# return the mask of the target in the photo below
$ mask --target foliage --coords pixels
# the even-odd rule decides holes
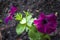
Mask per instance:
[[[2,22],[2,19],[0,19],[0,22]]]
[[[18,24],[16,28],[16,31],[19,36],[23,31],[24,31],[26,26],[21,24]]]
[[[26,28],[28,30],[30,26],[31,28],[34,18],[32,18],[32,14],[28,13],[30,12],[25,12],[24,10],[24,12],[26,16],[24,17],[22,17],[22,13],[17,13],[15,17],[16,20],[19,20],[19,23],[16,28],[16,31],[18,35],[21,34]]]
[[[21,13],[17,13],[15,17],[17,18],[14,19],[18,20],[21,20],[22,18],[22,14]]]

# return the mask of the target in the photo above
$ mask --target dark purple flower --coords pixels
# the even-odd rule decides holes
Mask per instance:
[[[57,16],[55,16],[55,14],[46,15],[42,12],[41,12],[37,20],[34,20],[34,24],[35,24],[38,31],[42,33],[49,34],[50,34],[50,33],[55,31],[57,26]]]
[[[9,20],[12,20],[12,16],[9,16],[4,19],[4,20],[6,24],[7,24]]]
[[[14,15],[14,14],[17,10],[18,9],[14,6],[11,6],[9,13],[10,15]]]
[[[7,24],[10,19],[11,21],[14,14],[17,10],[17,8],[13,6],[11,6],[9,13],[9,14],[4,20],[6,24]]]

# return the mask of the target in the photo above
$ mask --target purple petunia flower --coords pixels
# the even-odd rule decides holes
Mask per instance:
[[[42,12],[41,12],[37,20],[34,20],[34,24],[35,24],[38,31],[42,33],[49,34],[50,34],[50,33],[55,31],[57,26],[57,16],[55,16],[55,14],[46,15]]]
[[[17,10],[18,9],[14,6],[11,6],[9,13],[10,15],[14,15],[14,14]]]
[[[11,21],[14,14],[17,10],[17,8],[13,6],[11,6],[11,10],[10,8],[9,14],[4,20],[5,23],[7,24],[10,19]]]
[[[9,20],[12,20],[12,16],[9,16],[4,19],[4,20],[6,24],[7,24]]]

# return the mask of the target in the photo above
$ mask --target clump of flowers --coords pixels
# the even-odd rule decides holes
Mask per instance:
[[[23,13],[17,13],[15,17],[16,20],[19,20],[19,23],[16,27],[16,32],[19,36],[22,32],[24,32],[25,29],[27,33],[28,31],[28,33],[30,40],[45,40],[46,37],[48,40],[50,40],[50,38],[48,34],[49,34],[55,31],[57,26],[57,16],[56,15],[51,13],[52,14],[46,15],[45,16],[44,12],[41,12],[37,19],[36,18],[32,18],[32,14],[31,13],[27,11],[28,12],[24,11],[23,11],[25,14],[24,18],[22,14]]]
[[[17,10],[18,9],[14,6],[11,6],[9,13],[9,14],[4,20],[7,25],[8,21],[13,19],[13,15],[14,16],[16,21],[17,19],[19,22],[16,27],[16,31],[17,35],[19,35],[23,33],[25,29],[27,33],[28,32],[29,39],[32,40],[43,40],[47,39],[50,40],[50,38],[48,34],[49,34],[55,31],[57,27],[57,14],[52,14],[52,13],[48,15],[45,15],[44,12],[41,12],[39,16],[37,17],[39,18],[33,18],[31,13],[27,11],[22,11],[26,14],[23,16],[23,14],[19,12],[20,13],[16,13],[15,17],[14,15]],[[0,19],[0,21],[1,21],[1,20]]]
[[[8,16],[4,19],[4,22],[7,24],[9,20],[12,20],[13,18],[14,13],[18,10],[17,9],[15,6],[11,6]]]
[[[34,24],[35,24],[38,31],[46,34],[50,34],[50,33],[55,31],[57,26],[57,16],[54,15],[56,14],[52,14],[46,15],[42,12],[41,12],[37,20],[34,20]]]

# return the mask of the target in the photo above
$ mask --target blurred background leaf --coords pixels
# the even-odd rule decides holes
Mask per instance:
[[[0,22],[2,22],[2,19],[0,19]]]

